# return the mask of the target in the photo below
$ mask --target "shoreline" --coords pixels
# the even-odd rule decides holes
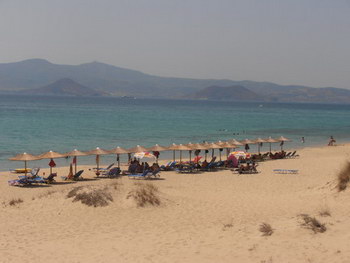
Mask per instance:
[[[326,147],[350,146],[350,142],[343,143],[334,145],[336,146],[331,146],[320,144],[311,146],[297,147],[288,148],[286,144],[284,148],[285,152],[295,151],[299,151],[304,150],[309,148],[314,149]],[[102,155],[100,159],[100,167],[104,167],[109,165],[113,160],[116,165],[116,156],[112,154],[110,155]],[[81,162],[81,166],[93,168],[97,165],[93,161],[95,157],[93,154],[89,156],[81,156],[84,158],[91,158],[91,164],[87,164],[85,160]],[[43,162],[47,163],[51,160],[47,159],[41,159],[43,160],[31,161],[28,162],[28,168],[35,167],[40,167],[37,165],[30,165],[33,163]],[[173,161],[173,158],[159,158],[159,165],[165,164],[170,161]],[[182,156],[182,161],[185,162],[189,161],[189,155],[187,151],[183,151]],[[17,170],[17,168],[22,168],[24,167],[17,167],[17,166],[22,166],[23,161],[8,161],[14,164],[12,167],[16,166]],[[127,154],[121,154],[120,157],[125,162],[121,162],[121,166],[125,166],[129,165],[125,161]],[[66,165],[61,165],[54,168],[65,168],[69,169],[69,163]],[[10,168],[2,171],[0,167],[0,173],[7,172],[11,169],[15,169],[15,168]],[[63,158],[54,159],[56,163],[62,162]],[[179,161],[179,151],[176,151],[176,161]],[[226,160],[226,156],[224,154],[225,148],[222,153],[222,160]],[[244,151],[243,146],[240,147],[235,149],[239,151]],[[218,161],[219,155],[216,149],[214,156],[216,156]],[[211,158],[211,150],[209,150],[208,157],[209,161]],[[168,153],[167,155],[168,157],[172,155],[172,151],[167,151]],[[46,164],[40,169],[49,169]],[[248,152],[252,154],[257,154],[257,152],[253,151]],[[200,154],[203,158],[200,160],[203,161],[204,160],[204,154]],[[160,156],[164,156],[164,152],[161,152]],[[262,154],[269,151],[261,151]],[[258,146],[254,145],[254,146],[250,148],[255,148]],[[194,158],[194,154],[192,152],[192,159]],[[271,152],[278,152],[276,149]],[[268,146],[264,146],[265,148]],[[71,158],[68,160],[72,160]],[[150,163],[151,161],[147,161]],[[79,166],[79,159],[78,164]]]

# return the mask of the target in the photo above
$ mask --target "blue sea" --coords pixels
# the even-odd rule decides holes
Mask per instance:
[[[220,140],[255,138],[278,137],[282,135],[294,140],[285,144],[286,148],[295,148],[326,144],[330,135],[334,136],[338,143],[350,142],[350,105],[294,104],[231,102],[141,99],[132,99],[97,97],[54,97],[20,96],[0,95],[0,170],[22,167],[22,163],[8,161],[9,157],[25,152],[33,154],[39,154],[51,150],[63,153],[76,149],[83,151],[91,150],[97,147],[109,149],[119,146],[128,148],[138,145],[149,147],[157,143],[166,146],[172,143],[194,143],[206,141],[214,142]],[[91,164],[95,163],[95,156],[78,158],[80,163]],[[114,156],[102,156],[101,160],[104,165],[116,160]],[[47,166],[48,160],[34,161],[30,165]],[[59,165],[68,165],[70,160],[61,159],[55,162]],[[172,152],[161,153],[161,159],[171,158]],[[301,144],[301,136],[305,137],[305,144]],[[273,147],[277,150],[280,147],[276,143]],[[123,155],[122,161],[128,159]],[[255,146],[250,147],[254,152]],[[267,151],[268,146],[264,145]]]

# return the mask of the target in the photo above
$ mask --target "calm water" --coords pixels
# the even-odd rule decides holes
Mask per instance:
[[[61,152],[67,152],[76,148],[83,151],[99,147],[109,149],[119,146],[124,147],[132,147],[138,144],[145,146],[151,146],[157,143],[161,145],[168,145],[172,143],[181,143],[224,140],[235,138],[240,139],[272,136],[277,137],[282,135],[290,138],[294,141],[285,145],[293,147],[302,147],[300,139],[303,135],[306,140],[305,146],[321,144],[325,144],[331,134],[340,143],[350,140],[350,105],[281,104],[273,103],[250,103],[166,100],[102,98],[68,98],[17,96],[0,96],[0,143],[0,170],[23,166],[22,163],[10,162],[8,158],[18,153],[27,152],[33,154],[38,154],[50,150]],[[80,158],[80,163],[94,163],[94,157]],[[115,157],[102,157],[103,163],[111,162]],[[57,165],[67,165],[70,160],[59,160]],[[31,163],[45,166],[48,160]],[[172,153],[162,153],[161,157],[169,157]],[[256,148],[251,146],[252,151]]]

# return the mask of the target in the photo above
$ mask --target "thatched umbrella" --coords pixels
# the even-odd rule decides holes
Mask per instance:
[[[194,150],[193,145],[191,142],[185,145],[186,146],[190,148],[189,153],[189,160],[191,164],[192,150]]]
[[[270,147],[270,154],[271,152],[271,143],[275,143],[280,142],[270,137],[264,140],[269,143]]]
[[[225,142],[219,141],[215,143],[219,145],[224,149],[227,149],[227,155],[228,157],[231,148],[233,149],[237,148],[237,145],[234,144],[227,141]],[[221,152],[220,154],[220,161],[221,159]]]
[[[193,150],[207,150],[210,148],[208,148],[206,143],[202,144],[198,143],[191,144],[193,143],[190,143],[186,145],[191,148]],[[205,155],[205,159],[206,161],[207,154],[206,152]]]
[[[178,145],[177,145],[174,143],[166,148],[168,148],[168,150],[173,150],[173,160],[175,163],[175,150],[177,150]]]
[[[260,155],[260,147],[261,143],[266,143],[267,141],[263,139],[259,138],[258,138],[255,140],[253,141],[258,144],[258,152]]]
[[[118,168],[120,168],[120,154],[125,154],[129,153],[128,150],[125,149],[118,146],[118,147],[115,148],[108,152],[111,154],[116,154],[117,156]]]
[[[281,145],[281,152],[283,149],[284,142],[292,141],[291,140],[285,137],[281,136],[280,137],[275,139],[279,142],[281,142],[280,147]]]
[[[75,165],[75,175],[77,172],[77,157],[80,156],[86,156],[87,154],[87,153],[80,151],[79,151],[76,149],[73,150],[73,151],[63,154],[65,156],[69,156],[74,157],[73,162]]]
[[[96,147],[96,149],[86,152],[88,156],[89,155],[96,155],[96,160],[97,170],[98,173],[99,169],[99,161],[100,161],[99,159],[100,155],[105,155],[110,154],[110,152],[106,150],[104,150],[98,147]]]
[[[143,152],[147,152],[148,151],[147,148],[146,148],[142,146],[138,145],[135,147],[127,149],[128,152],[131,153]]]
[[[251,140],[247,139],[240,141],[241,143],[245,145],[245,149],[247,153],[249,149],[249,144],[255,144],[255,142]]]
[[[243,144],[235,139],[231,139],[233,140],[229,140],[228,142],[237,146],[242,146]]]
[[[50,167],[50,174],[52,174],[52,166],[50,165],[51,163],[55,163],[53,161],[53,159],[58,158],[62,158],[66,156],[62,154],[57,152],[54,152],[50,150],[51,151],[42,154],[38,156],[38,158],[43,159],[51,159],[50,163],[49,165]]]
[[[192,150],[191,148],[185,145],[181,144],[177,145],[174,145],[170,148],[173,148],[170,150],[179,150],[180,152],[180,164],[182,160],[182,151],[185,150]]]
[[[157,152],[165,151],[170,150],[167,147],[161,146],[157,144],[155,144],[155,145],[149,148],[147,148],[148,151]],[[158,157],[160,156],[156,156],[156,161],[158,164]]]
[[[27,176],[27,161],[39,160],[40,159],[36,156],[29,154],[28,154],[24,152],[23,154],[19,154],[13,157],[9,158],[9,160],[16,161],[24,161],[25,167],[25,176]]]
[[[207,149],[212,149],[212,159],[214,156],[214,151],[215,149],[219,149],[223,148],[219,145],[215,143],[210,143],[206,144]],[[221,157],[221,152],[220,155]]]

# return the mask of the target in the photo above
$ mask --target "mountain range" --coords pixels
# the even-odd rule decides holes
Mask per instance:
[[[0,92],[5,93],[19,93],[36,94],[40,93],[49,94],[101,96],[109,95],[116,96],[130,96],[150,98],[166,98],[232,100],[266,101],[285,102],[343,103],[350,103],[350,90],[330,87],[320,88],[292,85],[283,85],[267,82],[245,81],[237,81],[226,79],[199,79],[162,77],[146,74],[139,71],[118,67],[98,62],[94,62],[78,65],[64,65],[54,64],[42,59],[30,59],[12,63],[0,63]],[[69,91],[74,86],[75,92]]]

